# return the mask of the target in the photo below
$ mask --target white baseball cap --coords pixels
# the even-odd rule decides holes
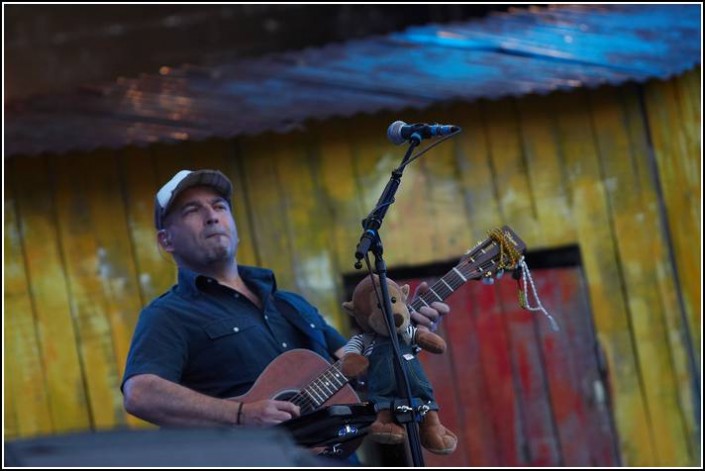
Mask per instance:
[[[163,223],[171,205],[181,192],[188,188],[196,186],[207,186],[212,188],[226,199],[226,200],[231,207],[232,189],[232,185],[230,181],[222,172],[215,170],[204,169],[195,171],[187,170],[182,170],[175,174],[157,193],[155,199],[155,225],[158,230],[163,229]]]

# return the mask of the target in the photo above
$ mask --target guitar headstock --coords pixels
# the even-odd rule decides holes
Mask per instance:
[[[501,277],[504,272],[515,269],[526,249],[526,245],[510,227],[506,226],[490,230],[487,239],[480,242],[463,256],[460,262],[456,267],[467,279],[480,279],[491,282],[496,278]]]
[[[410,307],[417,311],[424,306],[429,306],[436,301],[442,301],[454,292],[468,280],[482,280],[487,283],[492,283],[507,270],[514,270],[521,261],[526,247],[525,243],[507,226],[490,230],[487,238],[466,253],[455,267],[433,284],[428,291],[418,296],[410,303]]]

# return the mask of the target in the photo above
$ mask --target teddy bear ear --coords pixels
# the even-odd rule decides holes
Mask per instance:
[[[400,289],[404,296],[407,297],[409,296],[410,291],[410,287],[407,283],[400,288]]]
[[[354,315],[354,305],[352,301],[347,301],[342,303],[342,306],[345,312],[350,315]]]

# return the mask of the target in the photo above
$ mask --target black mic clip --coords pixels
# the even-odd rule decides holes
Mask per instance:
[[[391,124],[387,131],[388,138],[394,145],[399,145],[407,141],[411,142],[415,145],[419,145],[422,139],[440,136],[448,136],[459,132],[461,128],[454,125],[428,124],[424,123],[408,124],[403,121],[398,120]]]
[[[355,255],[356,261],[354,266],[357,270],[363,267],[361,261],[370,249],[370,248],[378,239],[378,234],[376,228],[381,227],[381,221],[375,218],[369,217],[362,220],[362,224],[364,231],[356,248]]]

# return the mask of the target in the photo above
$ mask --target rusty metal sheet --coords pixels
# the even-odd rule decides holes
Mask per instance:
[[[549,93],[553,91],[665,78],[683,73],[701,63],[701,4],[642,4],[602,5],[584,4],[518,9],[467,22],[417,27],[389,35],[205,67],[187,66],[163,69],[160,75],[145,75],[132,79],[121,78],[114,82],[87,85],[73,93],[35,98],[5,105],[5,156],[86,151],[100,147],[119,148],[124,146],[256,134],[268,131],[285,132],[301,127],[305,119],[319,120],[407,108],[424,108],[436,103]]]

